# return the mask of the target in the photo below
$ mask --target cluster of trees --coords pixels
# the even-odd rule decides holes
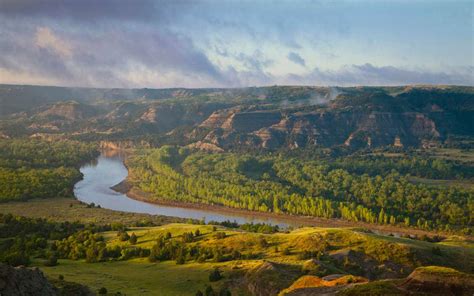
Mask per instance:
[[[32,256],[36,256],[47,259],[50,264],[54,264],[54,257],[49,248],[48,240],[55,240],[65,238],[78,231],[85,228],[83,224],[66,222],[60,223],[56,223],[50,222],[44,219],[35,219],[16,216],[9,214],[4,215],[0,213],[0,261],[14,266],[21,265],[28,265]]]
[[[148,258],[150,262],[164,261],[171,260],[175,260],[177,264],[183,264],[189,261],[195,261],[201,263],[205,262],[209,260],[215,262],[222,262],[240,259],[256,259],[260,258],[261,254],[248,253],[244,254],[237,250],[232,248],[228,248],[224,246],[215,246],[203,247],[195,244],[191,244],[201,233],[197,233],[187,232],[182,235],[182,240],[172,239],[171,236],[161,236],[157,239],[156,244],[152,247]],[[222,239],[226,237],[225,232],[216,232],[214,239]],[[268,246],[268,244],[263,238],[258,242],[263,246]]]
[[[332,167],[316,160],[311,161],[272,155],[251,156],[232,153],[210,154],[199,152],[193,153],[186,149],[168,146],[153,150],[149,155],[138,156],[129,162],[129,166],[141,189],[160,199],[170,199],[176,201],[215,204],[257,211],[294,214],[330,218],[342,218],[353,221],[384,224],[400,224],[428,229],[463,229],[468,233],[474,223],[474,194],[472,190],[454,187],[442,188],[410,183],[406,177],[392,169],[390,173],[384,175],[354,174],[344,169]],[[373,166],[379,165],[374,161]]]
[[[437,158],[433,158],[418,156],[399,156],[387,157],[380,155],[356,156],[351,157],[337,158],[327,162],[327,165],[334,169],[341,168],[353,174],[367,174],[371,176],[375,176],[379,175],[384,176],[390,174],[393,170],[402,175],[408,174],[419,177],[433,179],[469,179],[474,177],[474,171],[471,166],[456,162]]]
[[[209,221],[208,224],[213,225],[220,225],[229,228],[236,228],[244,230],[248,232],[262,233],[266,233],[266,234],[279,232],[279,230],[280,230],[278,225],[274,225],[263,223],[255,223],[251,222],[251,223],[238,224],[236,221],[232,222],[230,220],[226,220],[226,221],[219,222],[215,221]]]
[[[90,160],[97,156],[98,151],[94,145],[70,141],[65,141],[49,142],[37,140],[25,139],[18,139],[14,140],[0,140],[0,202],[4,201],[21,200],[36,198],[42,198],[64,196],[68,196],[72,194],[73,185],[82,177],[78,169],[80,163],[85,161]]]
[[[117,245],[108,246],[100,232],[107,231],[118,228],[121,236],[124,231],[123,226],[119,224],[113,225],[98,225],[90,224],[86,225],[78,223],[62,222],[51,222],[44,219],[35,219],[17,216],[0,214],[0,261],[14,266],[23,265],[29,265],[31,257],[42,258],[45,265],[50,266],[56,265],[58,259],[74,259],[72,260],[84,259],[88,262],[98,262],[108,260],[126,260],[133,257],[148,257],[150,254],[150,250],[134,246],[137,238],[135,234],[127,235],[130,245],[125,245],[121,246]]]
[[[81,176],[80,172],[76,169],[63,167],[48,169],[6,169],[0,167],[0,201],[25,200],[35,198],[60,197],[68,196],[72,194],[72,189],[75,183],[80,180]]]
[[[93,230],[87,229],[77,232],[65,239],[55,241],[50,248],[57,254],[58,258],[64,258],[76,260],[83,259],[90,263],[111,260],[126,260],[135,257],[148,257],[151,252],[147,249],[131,246],[121,246],[117,245],[111,246],[107,246],[103,236]],[[129,236],[125,231],[126,236],[124,236],[124,232],[119,231],[118,235],[121,241],[128,241],[132,244],[136,243],[136,235]],[[121,239],[125,237],[127,239]]]
[[[98,156],[97,146],[94,144],[75,141],[64,140],[58,141],[47,141],[27,138],[29,139],[0,139],[0,167],[16,169],[23,167],[37,168],[66,167],[77,167],[85,161],[91,160]]]

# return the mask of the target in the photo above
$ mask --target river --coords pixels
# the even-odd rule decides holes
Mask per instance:
[[[128,212],[141,213],[170,216],[182,218],[201,219],[205,218],[205,221],[215,221],[222,222],[227,220],[231,221],[235,221],[240,224],[251,222],[256,223],[265,223],[279,226],[283,228],[290,226],[298,226],[293,222],[285,219],[261,217],[257,215],[242,213],[220,213],[216,210],[183,208],[175,206],[167,206],[148,203],[132,199],[124,194],[115,191],[110,188],[119,183],[127,177],[128,172],[123,162],[123,156],[119,153],[110,153],[103,152],[96,160],[90,163],[83,165],[80,170],[84,176],[82,180],[77,183],[74,188],[74,193],[77,199],[88,204],[93,203],[107,209]]]

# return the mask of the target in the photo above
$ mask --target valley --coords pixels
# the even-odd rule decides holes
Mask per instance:
[[[470,87],[267,87],[232,89],[153,89],[130,90],[83,89],[0,85],[3,108],[0,120],[0,262],[13,266],[38,267],[46,278],[35,275],[38,281],[46,281],[61,295],[86,295],[107,293],[113,295],[164,295],[371,295],[433,295],[439,292],[445,295],[468,295],[474,288],[472,273],[474,269],[473,237],[474,209],[472,127],[474,90]],[[18,276],[33,270],[16,267]]]

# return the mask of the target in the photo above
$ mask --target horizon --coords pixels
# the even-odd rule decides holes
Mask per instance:
[[[375,88],[386,88],[409,87],[417,87],[421,88],[425,87],[430,88],[453,87],[459,87],[474,88],[474,85],[450,84],[411,84],[389,85],[351,85],[347,86],[335,85],[310,85],[300,84],[302,85],[294,84],[279,84],[269,85],[251,86],[229,87],[182,87],[178,86],[174,87],[126,87],[101,87],[79,86],[72,86],[64,85],[66,86],[43,84],[20,84],[0,83],[3,86],[26,87],[41,87],[64,88],[89,89],[103,89],[133,90],[131,89],[140,90],[146,89],[155,90],[186,89],[216,89],[227,90],[234,89],[257,88],[286,87],[298,87],[321,88],[356,88],[360,87]]]
[[[261,1],[254,3],[247,1],[179,1],[145,0],[132,3],[113,0],[76,2],[72,0],[40,2],[31,0],[15,1],[0,1],[0,51],[0,83],[5,84],[100,88],[236,88],[281,85],[330,86],[392,86],[425,84],[474,86],[473,3],[469,1],[308,1]]]

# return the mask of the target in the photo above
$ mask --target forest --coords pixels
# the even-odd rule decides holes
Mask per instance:
[[[0,142],[0,185],[0,202],[19,200],[25,200],[35,198],[46,198],[71,196],[74,184],[82,178],[81,173],[79,171],[80,164],[94,159],[98,154],[97,146],[93,144],[65,140],[52,142],[50,141],[26,139],[2,139]]]
[[[281,213],[328,218],[341,218],[351,221],[361,221],[371,223],[412,226],[428,230],[456,230],[467,234],[471,233],[474,220],[474,193],[472,189],[453,186],[447,187],[437,187],[411,183],[406,176],[404,167],[420,165],[436,167],[434,172],[419,171],[419,176],[453,177],[454,174],[470,174],[450,162],[439,160],[405,159],[385,161],[365,159],[364,161],[337,161],[330,163],[326,160],[307,160],[282,154],[242,154],[230,153],[210,154],[173,146],[165,146],[158,149],[145,150],[128,160],[127,164],[131,171],[131,181],[143,191],[152,193],[153,198],[184,202],[213,204],[256,211]]]

